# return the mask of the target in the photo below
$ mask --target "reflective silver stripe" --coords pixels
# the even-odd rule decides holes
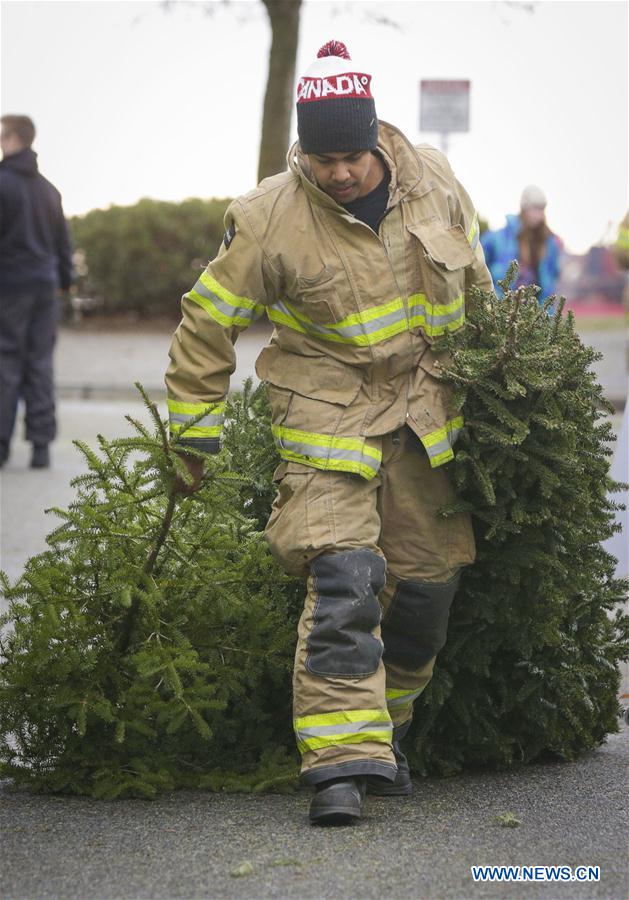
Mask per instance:
[[[314,726],[299,729],[297,733],[300,738],[323,736],[341,734],[346,734],[359,733],[364,730],[371,731],[391,731],[392,727],[391,722],[384,722],[364,721],[362,722],[353,722],[345,724]]]
[[[463,308],[461,308],[447,315],[431,315],[429,316],[432,327],[444,327],[451,323],[463,318]]]
[[[410,307],[411,315],[411,328],[424,323],[422,321],[418,322],[413,321],[417,318],[425,320],[429,330],[446,327],[448,324],[464,319],[464,308],[463,304],[451,312],[446,314],[437,315],[430,312],[430,305],[427,306],[422,303],[415,303]]]
[[[198,427],[209,427],[223,424],[225,417],[222,413],[218,415],[206,415],[194,423]],[[176,413],[170,412],[169,417],[171,423],[179,423],[186,424],[193,421],[196,417],[193,415],[188,415],[181,413]]]
[[[368,346],[387,340],[411,328],[423,327],[429,336],[441,334],[451,325],[463,323],[465,316],[464,299],[463,294],[444,304],[431,304],[424,295],[410,295],[409,300],[409,320],[402,299],[398,298],[381,306],[372,307],[359,313],[348,315],[342,322],[323,325],[314,322],[302,311],[298,312],[286,301],[278,301],[267,309],[268,317],[272,322],[325,340],[362,346]]]
[[[281,437],[279,442],[280,446],[304,456],[314,457],[320,459],[347,460],[367,466],[377,472],[380,465],[379,461],[358,451],[328,447],[324,447],[290,440],[285,437]]]
[[[278,312],[284,317],[293,321],[295,329],[333,340],[351,343],[361,343],[360,338],[365,337],[365,344],[376,342],[368,338],[373,338],[380,332],[384,331],[383,340],[389,336],[388,331],[393,328],[395,333],[406,330],[406,313],[402,301],[396,302],[396,308],[370,319],[366,319],[346,325],[339,324],[321,325],[314,322],[304,314],[298,313],[283,301],[279,301],[268,308],[269,317],[274,321],[273,312]],[[396,330],[395,326],[402,322],[404,327]],[[371,310],[366,310],[362,315],[368,315]]]
[[[434,457],[438,456],[446,451],[451,450],[461,430],[459,427],[448,431],[448,437],[436,444],[434,444],[426,448],[429,456]]]
[[[474,251],[479,241],[479,236],[480,232],[478,214],[475,212],[470,230],[467,236],[467,239],[471,247]]]
[[[210,300],[219,312],[230,319],[236,317],[248,319],[252,321],[262,314],[262,309],[253,309],[243,306],[235,306],[228,303],[208,288],[200,280],[193,286],[193,291]]]
[[[387,699],[387,706],[389,707],[402,706],[407,705],[414,701],[423,692],[423,687],[417,691],[393,698]]]

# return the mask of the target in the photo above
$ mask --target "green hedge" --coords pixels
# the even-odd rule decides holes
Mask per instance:
[[[215,256],[224,233],[223,217],[230,199],[204,200],[193,198],[180,203],[144,199],[130,207],[114,206],[104,210],[96,209],[83,216],[71,218],[70,225],[77,253],[78,269],[77,294],[97,301],[99,311],[106,313],[132,312],[146,316],[178,316],[181,295],[191,287],[209,260]]]

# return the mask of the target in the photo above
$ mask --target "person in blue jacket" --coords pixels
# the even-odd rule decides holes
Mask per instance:
[[[35,128],[29,116],[7,115],[1,117],[0,146],[3,156],[0,166],[0,467],[6,462],[14,429],[19,397],[23,398],[25,406],[26,439],[33,444],[31,463],[32,468],[46,468],[49,464],[49,444],[55,438],[56,428],[53,374],[53,356],[59,309],[59,289],[68,290],[73,276],[71,244],[59,191],[38,172],[37,154],[30,148],[35,136]]]
[[[517,259],[519,266],[519,274],[515,287],[532,284],[540,285],[541,291],[538,297],[540,303],[554,294],[559,273],[562,244],[560,240],[548,227],[545,216],[546,198],[542,190],[534,185],[528,185],[522,193],[519,215],[507,215],[507,225],[500,230],[484,232],[480,239],[483,247],[486,263],[490,271],[499,297],[501,292],[497,282],[504,277],[511,262]]]

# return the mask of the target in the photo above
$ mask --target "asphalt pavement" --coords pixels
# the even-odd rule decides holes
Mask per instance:
[[[0,781],[0,897],[5,898],[339,898],[466,898],[470,897],[623,898],[629,897],[627,788],[628,730],[610,737],[605,745],[572,763],[537,765],[507,773],[469,773],[456,778],[418,780],[413,797],[397,799],[368,798],[366,817],[357,827],[317,830],[307,824],[308,791],[286,796],[244,796],[181,791],[148,801],[97,802],[81,798],[38,796]],[[57,356],[60,428],[50,471],[28,470],[28,445],[17,435],[8,465],[2,471],[0,567],[16,579],[29,555],[40,551],[56,520],[43,512],[48,506],[65,506],[73,496],[68,479],[82,471],[82,461],[71,441],[77,437],[92,443],[99,432],[111,437],[128,431],[125,414],[144,416],[131,383],[140,379],[158,401],[163,401],[162,374],[167,360],[168,334],[85,334],[62,331]],[[474,884],[471,865],[600,866],[600,882]],[[624,333],[608,329],[600,334],[606,358],[598,371],[608,396],[622,406],[626,382]],[[237,388],[253,369],[253,360],[267,335],[259,333],[238,341],[240,365],[232,384]]]
[[[534,765],[509,773],[467,774],[449,779],[416,780],[414,795],[403,798],[367,798],[366,817],[356,826],[328,829],[314,828],[307,823],[308,791],[302,790],[293,795],[241,796],[184,791],[168,794],[154,801],[104,801],[33,795],[0,783],[0,826],[2,837],[2,870],[0,892],[3,898],[261,898],[353,900],[358,897],[409,900],[528,897],[624,900],[629,896],[626,784],[629,744],[626,731],[576,762]],[[600,867],[599,882],[474,883],[470,869],[474,866],[539,866]]]

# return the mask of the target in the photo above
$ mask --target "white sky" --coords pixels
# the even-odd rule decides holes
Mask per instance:
[[[507,212],[517,211],[522,186],[537,182],[547,193],[549,222],[574,252],[611,237],[627,206],[628,110],[627,34],[628,8],[625,2],[364,2],[309,0],[302,11],[298,75],[309,66],[321,44],[333,37],[345,41],[353,58],[374,75],[372,86],[379,116],[399,126],[410,138],[438,144],[438,135],[419,135],[419,82],[421,78],[468,78],[472,80],[471,133],[450,138],[449,159],[482,214],[497,228]],[[2,2],[2,112],[31,114],[39,130],[36,145],[42,170],[62,191],[67,215],[113,204],[130,204],[144,196],[172,200],[193,196],[234,196],[255,186],[262,104],[271,34],[262,3],[246,0],[209,4],[172,3],[169,12],[157,2],[83,2]],[[374,21],[384,14],[397,28]],[[203,11],[210,4],[216,9],[212,17]]]

